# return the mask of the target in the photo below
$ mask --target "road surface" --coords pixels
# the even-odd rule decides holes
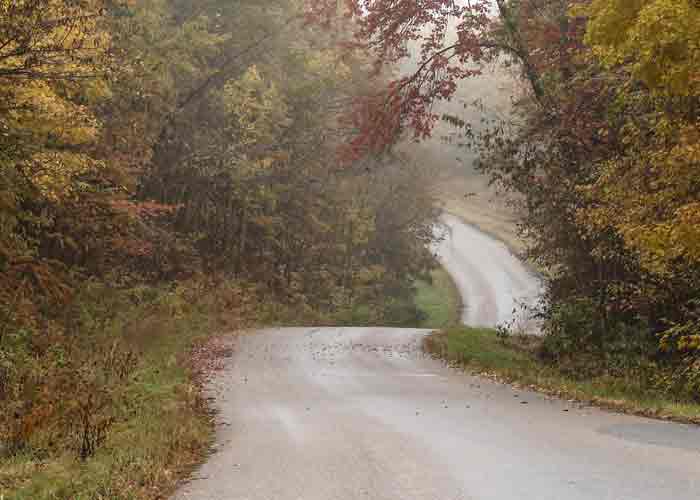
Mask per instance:
[[[700,428],[614,414],[562,401],[459,373],[424,355],[420,346],[427,331],[380,328],[268,329],[229,339],[234,355],[207,388],[219,411],[217,445],[208,461],[175,496],[176,500],[700,500]],[[448,217],[451,236],[438,249],[468,303],[464,319],[471,324],[491,325],[509,320],[516,301],[533,302],[541,285],[502,245]]]
[[[537,322],[531,318],[543,290],[540,280],[502,243],[472,227],[463,223],[455,216],[447,215],[442,218],[445,225],[444,239],[436,248],[444,267],[448,270],[459,290],[463,300],[464,307],[462,317],[463,322],[468,325],[493,327],[500,324],[509,326],[521,333],[538,333]]]
[[[461,374],[422,354],[420,345],[426,331],[387,329],[270,329],[230,340],[235,351],[226,368],[208,387],[219,411],[218,449],[176,496],[177,500],[678,500],[700,499],[700,432],[698,428],[614,414],[559,401]]]

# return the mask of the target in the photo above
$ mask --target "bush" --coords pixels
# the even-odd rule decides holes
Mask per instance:
[[[86,283],[62,310],[47,316],[41,328],[37,325],[22,327],[16,324],[6,324],[0,348],[0,440],[4,445],[0,450],[6,457],[22,453],[43,458],[69,449],[78,458],[85,460],[93,455],[107,442],[110,429],[121,420],[128,417],[130,398],[129,392],[139,368],[149,361],[148,356],[159,348],[159,344],[178,344],[176,340],[166,338],[178,329],[178,322],[186,323],[196,316],[200,309],[213,312],[226,310],[228,315],[239,317],[242,312],[238,307],[243,303],[240,288],[232,285],[195,282],[164,289],[143,286],[126,290],[114,289],[102,284]]]
[[[682,397],[691,399],[695,401],[700,401],[700,302],[695,301],[690,303],[686,309],[686,321],[674,324],[660,335],[660,344],[662,352],[667,356],[672,368],[668,373],[660,375],[657,380],[657,385],[665,391],[671,394],[677,394]]]
[[[655,387],[664,393],[677,399],[683,401],[689,401],[700,402],[700,358],[696,357],[686,357],[680,365],[676,365],[657,374],[655,381]]]
[[[0,352],[0,374],[2,386],[0,390],[0,402],[5,410],[0,417],[0,437],[5,444],[4,454],[11,455],[21,452],[42,456],[50,455],[57,449],[70,449],[83,460],[91,456],[106,440],[108,431],[118,418],[118,412],[125,400],[124,392],[129,378],[138,362],[138,356],[119,339],[109,341],[103,337],[91,339],[72,338],[64,333],[53,332],[49,343],[43,342],[38,331],[18,330],[7,335]]]
[[[0,343],[0,439],[0,488],[8,499],[103,498],[127,500],[166,497],[184,471],[201,457],[211,439],[211,419],[190,372],[206,365],[206,359],[191,367],[188,350],[219,330],[239,330],[258,307],[251,290],[235,282],[200,279],[166,287],[143,286],[122,290],[92,283],[75,293],[73,301],[40,326],[19,328],[17,324],[9,325]]]
[[[614,377],[635,377],[650,386],[660,368],[656,358],[658,348],[649,332],[649,327],[640,321],[626,321],[609,317],[601,319],[598,309],[591,299],[579,299],[571,302],[565,302],[552,307],[551,312],[545,324],[545,335],[540,352],[542,358],[556,365],[566,374],[579,379],[593,376],[606,375]]]
[[[596,331],[595,316],[595,309],[591,301],[584,299],[580,299],[576,301],[559,304],[552,307],[548,318],[544,326],[545,336],[541,352],[543,358],[555,361],[559,361],[570,356],[575,353],[590,351],[600,333]]]

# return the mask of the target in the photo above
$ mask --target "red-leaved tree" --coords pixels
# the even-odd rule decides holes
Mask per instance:
[[[360,47],[371,55],[376,72],[398,67],[401,62],[410,60],[412,71],[390,79],[386,87],[357,102],[348,120],[357,135],[344,151],[352,159],[368,153],[378,152],[391,145],[405,128],[411,129],[416,138],[428,138],[438,117],[431,108],[436,101],[452,99],[460,81],[480,74],[482,65],[500,56],[508,57],[518,64],[535,100],[543,106],[547,104],[540,68],[556,56],[560,65],[568,64],[569,50],[577,38],[569,35],[579,27],[568,22],[567,3],[559,0],[533,0],[517,6],[506,0],[355,0],[324,0],[308,2],[307,15],[310,22],[330,27],[339,16],[349,18],[355,33],[354,43],[347,45],[354,50]],[[533,55],[530,49],[531,37],[544,35],[551,41],[551,50]]]

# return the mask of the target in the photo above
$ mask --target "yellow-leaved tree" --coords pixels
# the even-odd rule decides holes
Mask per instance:
[[[696,95],[700,87],[700,8],[695,0],[593,0],[582,12],[589,16],[585,40],[605,65],[610,67],[620,65],[628,67],[634,76],[644,82],[653,90],[668,95]]]
[[[665,273],[680,257],[700,264],[700,207],[697,187],[700,183],[700,33],[700,8],[690,0],[593,0],[585,11],[590,17],[585,39],[606,68],[628,71],[631,77],[619,93],[619,102],[639,113],[631,113],[622,131],[626,148],[620,155],[604,164],[594,190],[599,202],[590,215],[592,223],[615,226],[631,248],[639,252],[645,265],[654,272]],[[635,84],[635,79],[647,86],[649,92]]]
[[[640,265],[659,283],[666,283],[676,302],[675,308],[686,312],[668,320],[669,328],[662,337],[662,348],[690,356],[682,378],[689,380],[691,391],[700,388],[700,362],[692,353],[700,353],[700,303],[691,297],[700,284],[700,126],[700,7],[693,0],[593,0],[580,11],[589,17],[585,39],[605,70],[614,73],[619,86],[615,111],[623,123],[620,133],[622,148],[599,166],[599,175],[594,183],[585,189],[591,204],[579,213],[580,223],[594,231],[613,229],[639,258]],[[651,289],[641,293],[653,296]]]
[[[103,66],[110,37],[101,27],[104,4],[101,0],[78,2],[59,0],[36,2],[28,0],[1,0],[0,5],[0,97],[5,104],[0,114],[0,120],[5,131],[5,141],[13,143],[16,152],[12,161],[6,157],[5,168],[18,169],[20,179],[28,183],[26,188],[53,202],[83,188],[77,178],[101,164],[90,156],[90,148],[99,137],[100,124],[88,105],[109,94],[103,78]]]
[[[52,257],[52,248],[75,246],[75,239],[56,228],[58,211],[70,212],[66,204],[75,203],[77,196],[91,189],[91,180],[103,164],[94,154],[94,147],[100,136],[100,122],[94,112],[95,104],[110,94],[104,78],[110,37],[104,28],[105,4],[102,0],[88,0],[77,2],[66,0],[0,0],[0,132],[0,248],[0,271],[34,278],[23,280],[44,288],[61,289],[48,285],[46,261],[38,262],[38,248],[43,248],[46,257]],[[6,282],[14,298],[22,293],[11,278]]]

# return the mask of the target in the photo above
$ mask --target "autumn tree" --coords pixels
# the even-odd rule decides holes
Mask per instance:
[[[430,110],[436,100],[451,98],[460,80],[478,73],[481,64],[497,60],[519,68],[523,84],[511,117],[476,137],[465,127],[466,138],[481,154],[480,165],[496,184],[511,194],[521,216],[520,227],[530,243],[529,255],[548,271],[548,302],[543,312],[549,319],[550,349],[598,364],[618,351],[642,353],[660,363],[684,361],[673,378],[675,390],[697,395],[698,366],[695,348],[697,332],[697,229],[698,47],[698,8],[693,1],[648,0],[635,2],[608,0],[536,0],[456,3],[451,1],[405,2],[347,1],[349,15],[356,17],[358,42],[374,53],[378,66],[392,65],[408,56],[408,46],[417,47],[418,61],[413,72],[394,81],[371,99],[370,112],[357,112],[357,150],[380,149],[398,139],[405,128],[411,128],[418,137],[428,134],[437,117]],[[312,10],[319,20],[336,5],[328,1]],[[460,126],[459,117],[452,117],[451,122]]]

